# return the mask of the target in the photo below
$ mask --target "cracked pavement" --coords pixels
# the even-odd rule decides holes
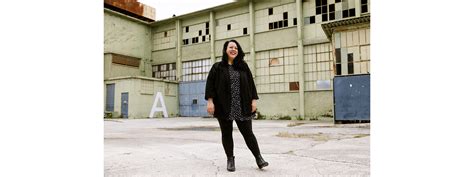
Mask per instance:
[[[226,157],[222,146],[218,122],[213,118],[161,118],[157,119],[105,119],[104,124],[104,176],[290,176],[370,176],[370,124],[334,124],[330,122],[278,120],[253,120],[253,131],[257,138],[262,155],[269,165],[262,170],[258,169],[254,158],[247,146],[235,123],[233,134],[236,171],[231,173],[226,170]],[[288,127],[288,125],[295,122],[303,123],[296,126]]]

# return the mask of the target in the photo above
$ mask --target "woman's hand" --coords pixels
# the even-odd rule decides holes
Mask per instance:
[[[207,112],[211,115],[213,115],[215,110],[214,107],[213,101],[212,98],[208,98],[207,107]]]
[[[255,99],[253,99],[251,105],[252,109],[252,113],[256,111],[256,108],[257,104]]]

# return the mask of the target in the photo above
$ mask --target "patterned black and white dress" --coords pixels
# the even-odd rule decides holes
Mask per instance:
[[[238,71],[236,71],[232,65],[229,65],[229,70],[231,85],[231,97],[232,95],[231,102],[231,106],[230,113],[228,119],[229,120],[237,120],[241,121],[250,120],[254,118],[255,114],[250,115],[252,116],[246,117],[242,116],[241,98],[240,95],[240,75]]]

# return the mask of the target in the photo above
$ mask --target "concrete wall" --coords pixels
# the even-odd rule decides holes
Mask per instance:
[[[198,15],[194,16],[191,18],[186,19],[182,20],[182,28],[187,27],[185,26],[195,25],[200,23],[204,23],[209,21],[209,13],[205,13]]]
[[[177,52],[175,48],[172,49],[160,50],[152,52],[152,65],[170,63],[175,63],[176,61],[177,56]]]
[[[271,1],[267,0],[263,0],[265,1],[261,1],[255,2],[255,10],[259,10],[271,7],[278,6],[284,4],[293,3],[296,1],[294,0],[273,0]]]
[[[248,4],[244,4],[244,5],[228,9],[224,10],[220,10],[215,12],[215,18],[218,19],[229,17],[242,14],[244,13],[248,13],[249,11]]]
[[[104,54],[104,79],[113,78],[111,77],[128,76],[138,76],[141,74],[139,68],[130,66],[112,63],[112,54],[108,53],[110,54]]]
[[[147,118],[149,114],[154,101],[156,92],[162,92],[169,116],[172,117],[177,116],[179,111],[178,98],[178,83],[174,82],[167,82],[156,79],[153,79],[141,77],[124,77],[122,78],[116,78],[110,79],[105,81],[104,90],[106,94],[105,86],[105,85],[114,83],[115,85],[114,108],[113,117],[119,117],[121,113],[121,93],[125,92],[129,92],[129,101],[128,108],[129,116],[128,114],[129,119],[142,118]],[[159,114],[155,114],[155,117],[160,117],[161,113]],[[106,95],[104,93],[104,99],[105,101]]]
[[[177,34],[175,22],[169,22],[167,23],[163,23],[162,25],[154,27],[151,28],[152,34],[153,46],[152,50],[154,51],[166,49],[175,48],[176,46],[176,38],[177,38],[176,34]],[[166,38],[164,35],[165,31],[167,34]]]
[[[260,113],[268,119],[271,118],[276,118],[285,116],[296,117],[299,115],[299,96],[297,92],[292,93],[272,93],[258,94],[259,98],[257,102],[257,108]]]
[[[277,30],[255,34],[255,51],[258,51],[274,49],[290,47],[294,47],[297,46],[297,28],[293,27],[285,29]]]
[[[321,115],[328,114],[332,115],[333,105],[333,91],[331,90],[326,90],[322,91],[309,91],[305,92],[305,117],[308,117],[312,118],[316,117],[320,117]]]
[[[104,53],[115,53],[128,56],[140,58],[141,60],[139,71],[141,76],[147,76],[151,77],[151,65],[148,64],[151,58],[151,43],[152,45],[151,36],[151,28],[144,23],[116,13],[108,10],[104,10]],[[109,68],[113,70],[116,69],[124,69],[119,67],[120,68]]]
[[[182,62],[187,61],[199,59],[210,58],[210,53],[211,47],[209,42],[204,42],[206,43],[202,43],[189,45],[182,46]]]

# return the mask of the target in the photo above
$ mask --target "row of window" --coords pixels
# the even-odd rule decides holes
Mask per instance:
[[[170,80],[177,80],[176,75],[176,64],[174,63],[170,63],[168,64],[156,65],[152,66],[152,77],[156,78],[160,78]]]
[[[186,39],[182,39],[183,45],[187,45],[190,44],[190,40],[191,38],[191,44],[202,42],[205,42],[206,40],[206,38],[208,35],[210,39],[209,30],[209,22],[206,22],[205,25],[205,34],[203,34],[203,30],[199,30],[198,32],[198,36]],[[186,26],[185,28],[185,32],[188,33],[189,31],[189,26]],[[199,41],[199,38],[201,38],[201,41]]]
[[[283,27],[288,27],[288,12],[284,12],[283,15],[283,20],[278,21],[274,22],[270,22],[269,24],[269,28],[270,30],[274,29],[285,28]],[[297,25],[297,18],[293,18],[293,25]]]
[[[322,15],[322,23],[330,20],[335,20],[336,18],[335,4],[328,4],[327,0],[316,0],[316,15]],[[283,20],[278,21],[269,23],[269,30],[282,28],[284,27],[288,27],[288,12],[283,12]],[[355,16],[355,7],[350,9],[346,9],[342,11],[342,18],[353,17]],[[368,12],[368,0],[361,0],[361,13],[364,13]],[[316,23],[315,16],[305,17],[305,24],[312,24]],[[206,22],[205,25],[206,29],[205,30],[205,35],[209,35],[209,22]],[[199,37],[203,36],[201,42],[206,42],[206,38],[202,34],[202,30],[199,30]],[[193,37],[191,43],[199,43],[198,37]],[[273,8],[268,8],[268,15],[273,15]],[[190,44],[188,39],[183,39],[183,45],[186,45]],[[243,28],[243,35],[248,34],[247,28]],[[293,17],[293,25],[297,25],[297,19]],[[232,29],[231,24],[227,24],[227,29],[228,31]],[[189,32],[189,26],[185,26],[185,33]],[[167,31],[164,32],[164,37],[167,37],[168,35]],[[335,3],[340,3],[342,0],[336,0]]]
[[[208,31],[209,27],[209,22],[206,22],[205,26],[206,24],[205,28],[206,26],[206,34],[207,34],[210,32]],[[185,30],[186,33],[189,32],[189,26],[187,26],[186,25]],[[199,32],[199,35],[201,35],[201,29]]]
[[[209,35],[206,36],[203,36],[195,37],[191,38],[191,42],[192,44],[197,43],[199,43],[199,38],[201,37],[201,42],[205,42],[206,41],[206,37],[208,36],[209,37],[209,41],[211,36]],[[183,44],[183,45],[187,45],[190,44],[189,41],[189,39],[184,39],[182,40]]]

